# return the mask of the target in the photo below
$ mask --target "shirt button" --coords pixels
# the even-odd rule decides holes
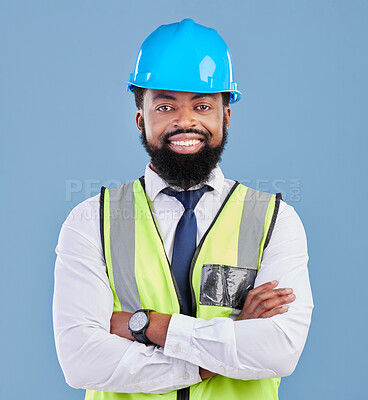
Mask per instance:
[[[225,371],[225,368],[222,366],[219,367],[219,372],[222,373],[226,372]]]
[[[134,392],[141,392],[141,387],[138,385],[137,385],[133,388]]]
[[[189,379],[190,376],[188,372],[187,372],[183,374],[183,379],[185,380]]]
[[[173,350],[175,353],[179,353],[181,350],[181,348],[179,344],[175,344],[174,348],[173,346]]]

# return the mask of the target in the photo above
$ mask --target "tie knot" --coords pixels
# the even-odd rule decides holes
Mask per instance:
[[[194,209],[202,196],[205,192],[211,191],[214,189],[208,186],[205,186],[201,188],[202,189],[183,191],[179,192],[175,192],[168,188],[162,190],[163,193],[173,197],[176,197],[183,205],[186,210],[189,209],[194,210]]]

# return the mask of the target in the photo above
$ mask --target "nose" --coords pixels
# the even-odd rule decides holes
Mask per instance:
[[[177,109],[174,119],[172,123],[174,128],[179,129],[183,129],[183,130],[191,128],[193,128],[198,125],[196,124],[198,123],[195,117],[195,113],[193,109],[188,106],[184,106],[186,107],[181,107]]]

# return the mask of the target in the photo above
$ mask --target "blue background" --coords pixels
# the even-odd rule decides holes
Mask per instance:
[[[283,190],[284,198],[299,212],[307,232],[310,256],[309,266],[315,306],[309,337],[297,369],[292,376],[282,381],[280,399],[361,399],[367,396],[365,387],[367,347],[366,311],[367,263],[365,258],[367,170],[364,160],[367,147],[367,33],[368,1],[243,1],[163,1],[18,1],[2,0],[0,7],[1,57],[0,61],[1,165],[1,322],[1,399],[83,399],[83,391],[69,388],[64,381],[54,348],[51,310],[53,287],[54,251],[61,225],[71,208],[84,199],[97,193],[100,186],[124,182],[140,176],[148,159],[140,143],[134,120],[135,112],[133,97],[124,90],[123,83],[132,71],[139,46],[145,37],[159,25],[189,17],[218,30],[230,46],[235,66],[235,77],[245,97],[233,109],[229,143],[221,164],[226,176],[242,181],[253,187],[271,191]]]

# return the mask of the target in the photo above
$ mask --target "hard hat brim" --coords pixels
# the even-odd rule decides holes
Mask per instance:
[[[151,85],[142,85],[128,81],[124,81],[127,88],[127,92],[131,92],[134,93],[134,86],[135,86],[146,89],[163,90],[172,91],[176,91],[194,93],[230,93],[230,98],[228,103],[233,104],[239,101],[242,97],[242,93],[238,90],[234,89],[234,90],[220,90],[208,91],[210,90],[202,91],[201,91],[193,89],[184,88],[186,89],[180,88],[175,88],[155,87]]]

